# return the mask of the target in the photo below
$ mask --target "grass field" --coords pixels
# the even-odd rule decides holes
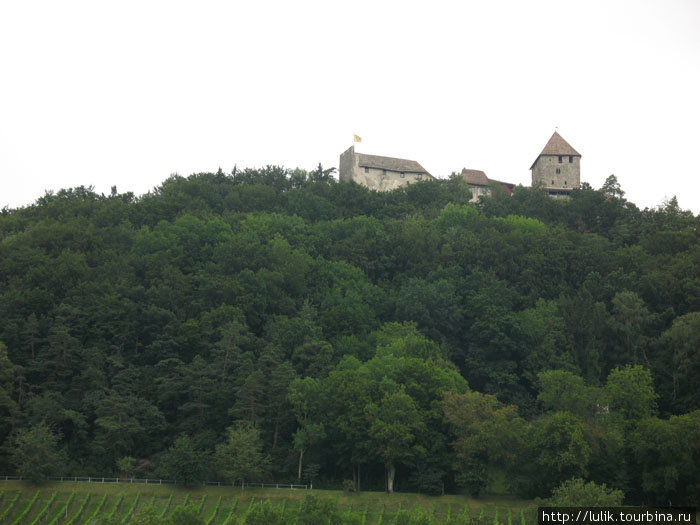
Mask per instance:
[[[200,514],[206,524],[223,524],[229,516],[242,516],[252,501],[270,500],[274,504],[284,504],[291,511],[308,494],[335,500],[341,510],[366,511],[366,525],[375,525],[381,521],[386,524],[398,508],[407,509],[419,506],[431,511],[438,518],[462,512],[467,508],[470,516],[485,518],[492,523],[497,511],[500,523],[506,523],[509,510],[513,525],[520,525],[520,510],[532,509],[534,502],[503,497],[487,497],[475,499],[457,495],[448,495],[435,497],[416,494],[397,493],[390,495],[385,493],[367,492],[356,494],[325,490],[249,489],[226,487],[179,488],[166,486],[131,484],[71,483],[53,483],[38,487],[19,482],[4,482],[0,483],[0,524],[68,524],[72,525],[90,523],[98,516],[115,516],[126,524],[133,513],[150,506],[154,507],[157,513],[166,516],[177,506],[185,503],[201,508]]]

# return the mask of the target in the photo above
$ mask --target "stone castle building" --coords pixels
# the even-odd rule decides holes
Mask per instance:
[[[420,180],[435,178],[416,161],[411,160],[358,153],[353,146],[340,155],[339,170],[339,180],[344,181],[353,181],[374,190],[383,191],[390,191]],[[530,168],[532,175],[532,187],[541,188],[554,198],[567,198],[573,189],[580,187],[580,163],[581,155],[555,131]],[[463,180],[468,184],[473,196],[471,201],[476,202],[481,195],[490,195],[494,187],[500,187],[511,195],[515,184],[489,179],[484,171],[464,168],[460,174]]]
[[[580,163],[581,155],[555,131],[540,154],[531,166],[533,187],[539,187],[547,191],[552,198],[568,198],[571,190],[580,186]]]
[[[339,180],[344,181],[353,181],[374,190],[383,191],[390,191],[417,181],[435,178],[416,161],[389,157],[356,153],[353,146],[340,155],[339,170]]]

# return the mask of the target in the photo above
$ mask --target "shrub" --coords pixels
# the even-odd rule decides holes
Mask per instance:
[[[587,483],[582,479],[578,478],[574,478],[564,482],[552,492],[552,496],[545,502],[551,506],[617,506],[621,505],[625,495],[619,490],[608,489],[605,484],[599,485],[591,481]]]

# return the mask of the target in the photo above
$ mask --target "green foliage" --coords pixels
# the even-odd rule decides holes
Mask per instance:
[[[321,498],[311,495],[307,495],[302,501],[299,510],[297,521],[297,525],[324,525],[328,524],[335,525],[341,523],[341,517],[335,501],[325,498]]]
[[[202,481],[207,470],[208,454],[198,448],[192,438],[186,435],[182,435],[176,439],[174,444],[162,456],[160,462],[159,470],[162,476],[188,485],[192,485]]]
[[[12,453],[12,460],[19,475],[28,479],[35,483],[45,482],[49,477],[60,473],[67,462],[65,451],[60,449],[59,441],[60,437],[52,428],[43,422],[28,429],[19,430]]]
[[[432,525],[438,523],[436,519],[431,512],[420,507],[418,507],[411,510],[400,510],[396,512],[392,521],[392,525]]]
[[[135,510],[138,506],[141,494],[139,492],[134,499],[133,503],[131,505],[126,512],[121,522],[123,524],[127,523],[130,519]]]
[[[168,518],[167,523],[174,525],[203,525],[204,523],[203,519],[199,514],[198,507],[184,505],[176,507]]]
[[[244,424],[228,428],[227,441],[216,446],[215,464],[223,479],[234,482],[257,482],[265,476],[269,467],[269,458],[263,454],[260,433],[257,429]]]
[[[654,389],[652,377],[650,371],[639,365],[628,365],[623,369],[617,368],[608,375],[606,386],[606,390],[610,400],[610,409],[619,414],[624,421],[636,422],[649,417],[654,413],[657,396]]]
[[[474,224],[479,218],[479,212],[475,207],[467,205],[457,205],[453,203],[448,203],[442,210],[436,220],[436,225],[441,231],[445,232],[452,228],[468,228]]]
[[[75,513],[69,519],[66,523],[67,525],[71,525],[77,522],[80,518],[87,507],[90,501],[91,497],[91,493],[88,493],[84,499]]]
[[[41,491],[37,490],[33,497],[29,501],[25,506],[11,522],[13,525],[16,524],[23,523],[25,519],[28,515],[35,502],[36,502],[39,496],[40,492]]]
[[[457,473],[458,481],[474,495],[479,495],[489,482],[489,475],[496,469],[507,472],[514,477],[519,469],[521,456],[524,452],[527,428],[524,421],[519,417],[515,406],[509,406],[499,402],[496,397],[475,392],[469,392],[462,394],[454,394],[446,393],[444,406],[445,416],[452,428],[453,442],[455,457],[454,467]]]
[[[58,505],[51,519],[48,523],[48,525],[56,525],[60,520],[64,518],[66,513],[72,502],[75,497],[75,492],[73,491],[69,496],[66,501],[62,504]]]
[[[400,489],[453,492],[465,483],[474,492],[503,477],[522,491],[544,495],[574,475],[624,490],[630,503],[651,501],[655,493],[689,500],[697,477],[670,457],[692,457],[693,443],[673,438],[681,425],[674,418],[700,410],[698,344],[700,301],[700,220],[672,199],[653,209],[640,210],[627,200],[613,177],[598,191],[586,186],[572,191],[570,200],[554,200],[535,188],[516,188],[512,196],[495,193],[470,205],[471,193],[459,177],[416,184],[390,193],[333,180],[332,169],[294,170],[272,167],[171,177],[147,195],[99,194],[85,186],[47,194],[29,206],[0,214],[0,469],[9,474],[100,476],[116,470],[127,476],[176,478],[191,483],[214,478],[301,479],[333,484],[352,477],[356,488],[382,489],[387,472],[397,473]],[[445,410],[445,393],[465,395],[470,385],[473,397]],[[254,428],[258,437],[229,434],[240,426]],[[668,470],[654,461],[667,458]]]
[[[171,493],[168,498],[168,499],[161,512],[159,516],[161,518],[165,517],[170,508],[171,504],[172,504],[173,494]]]
[[[35,525],[41,522],[48,513],[52,506],[57,496],[57,492],[53,492],[51,496],[40,510],[35,515],[33,519],[30,523],[30,525]],[[106,493],[104,498],[106,499]],[[96,516],[92,516],[93,518]]]
[[[585,385],[583,378],[565,370],[551,370],[537,374],[540,391],[537,398],[544,408],[549,411],[567,411],[581,418],[592,418],[603,410],[606,403],[600,390]]]
[[[88,523],[92,523],[92,522],[97,520],[98,516],[102,515],[104,510],[106,507],[109,494],[105,493],[93,512],[86,520]]]
[[[283,514],[283,510],[279,507],[272,505],[268,499],[264,503],[250,505],[244,517],[242,523],[245,525],[285,525],[286,522]]]
[[[700,409],[688,414],[673,416],[667,420],[652,418],[646,419],[639,424],[631,437],[630,447],[638,470],[635,474],[642,480],[641,488],[646,500],[659,504],[670,502],[697,505],[700,501],[700,464],[697,460],[700,449]]]
[[[586,482],[580,478],[573,478],[564,482],[558,487],[554,489],[551,497],[542,503],[551,506],[570,506],[609,507],[619,506],[623,503],[624,496],[622,492],[618,490],[608,489],[605,484],[599,485],[593,482]]]
[[[569,412],[555,412],[538,420],[531,430],[529,441],[534,459],[534,464],[530,467],[537,470],[530,473],[530,494],[545,494],[566,480],[575,477],[585,476],[588,471],[588,466],[592,452],[590,446],[585,437],[586,429],[582,422]]]
[[[132,515],[130,520],[127,522],[131,525],[159,525],[169,523],[169,520],[166,520],[159,516],[157,511],[152,506],[148,506],[140,509]]]
[[[130,456],[126,456],[121,458],[117,461],[117,469],[123,477],[131,477],[133,474],[135,466],[135,458]]]

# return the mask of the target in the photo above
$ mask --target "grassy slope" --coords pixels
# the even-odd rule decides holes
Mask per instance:
[[[512,509],[514,523],[519,523],[519,509],[533,507],[533,502],[500,496],[475,499],[460,495],[430,496],[416,494],[398,493],[391,495],[381,492],[367,492],[352,494],[337,491],[315,490],[311,491],[280,489],[247,489],[243,491],[239,488],[223,487],[176,488],[164,485],[77,483],[65,483],[43,484],[39,498],[33,507],[37,512],[50,497],[53,492],[58,492],[54,509],[67,500],[71,492],[75,491],[75,497],[68,511],[69,518],[75,513],[88,492],[92,492],[91,503],[80,518],[86,519],[90,515],[104,494],[109,494],[103,512],[109,513],[116,503],[120,494],[126,495],[116,515],[124,516],[140,492],[139,509],[154,503],[157,509],[163,509],[169,496],[174,495],[169,511],[183,502],[188,493],[190,504],[198,505],[205,494],[206,500],[202,515],[208,517],[213,513],[218,497],[222,498],[217,521],[224,521],[236,499],[240,500],[235,514],[244,513],[252,498],[256,501],[267,499],[279,505],[286,499],[288,508],[295,507],[308,493],[337,501],[342,511],[351,508],[358,512],[368,507],[367,525],[377,523],[383,505],[387,514],[394,513],[400,504],[402,508],[412,508],[417,505],[434,510],[437,516],[446,516],[449,505],[453,514],[463,511],[466,504],[472,517],[477,517],[483,508],[484,516],[492,516],[497,507],[501,521],[505,521],[507,510]],[[4,490],[4,497],[0,503],[0,514],[19,489],[23,492],[16,508],[22,508],[36,492],[36,488],[20,482],[1,482],[0,490]]]

